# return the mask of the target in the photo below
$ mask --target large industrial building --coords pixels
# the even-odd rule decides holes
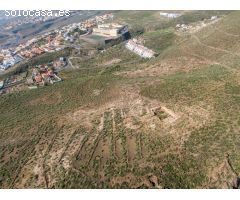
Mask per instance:
[[[128,31],[128,27],[126,25],[122,25],[113,23],[108,23],[110,24],[99,24],[97,28],[93,28],[93,34],[102,36],[107,37],[118,37],[122,35]]]

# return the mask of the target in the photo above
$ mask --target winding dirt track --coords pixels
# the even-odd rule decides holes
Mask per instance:
[[[201,41],[197,36],[193,34],[192,36],[198,43],[199,44],[208,48],[218,51],[224,52],[231,55],[240,57],[240,54],[236,53],[234,53],[225,49],[223,49],[211,46],[206,44],[202,42]]]
[[[192,37],[193,38],[197,41],[198,44],[210,49],[223,52],[234,56],[240,57],[240,54],[236,53],[234,53],[225,49],[223,49],[211,46],[206,44],[202,42],[201,41],[197,36],[193,34]],[[238,70],[228,66],[222,63],[216,62],[213,63],[219,65],[220,65],[231,71],[236,72],[238,72]]]
[[[222,29],[216,28],[215,27],[216,30],[226,35],[236,37],[240,37],[240,35],[236,34],[229,33],[221,30]]]

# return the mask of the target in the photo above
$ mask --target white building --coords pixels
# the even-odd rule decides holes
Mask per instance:
[[[151,58],[155,57],[155,55],[156,53],[150,49],[147,48],[137,43],[136,40],[131,40],[127,42],[125,46],[126,48],[135,53],[144,58]]]
[[[97,28],[93,28],[93,34],[98,35],[110,37],[116,37],[121,35],[122,33],[127,31],[127,26],[122,25],[113,23],[108,23],[110,24],[99,24]]]
[[[216,16],[213,16],[212,15],[211,20],[215,20],[219,17]]]
[[[170,18],[176,18],[182,15],[179,13],[170,13],[164,12],[160,12],[160,16],[162,16]]]

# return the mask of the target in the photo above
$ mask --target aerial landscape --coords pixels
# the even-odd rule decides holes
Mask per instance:
[[[63,12],[60,17],[58,10],[52,11],[52,15],[26,16],[21,13],[1,10],[0,15],[0,188],[76,188],[80,189],[127,188],[158,189],[181,188],[215,188],[224,189],[240,188],[240,33],[240,11],[106,11],[84,10]]]

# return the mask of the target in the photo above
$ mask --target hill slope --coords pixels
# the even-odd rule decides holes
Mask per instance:
[[[73,71],[66,71],[61,74],[65,81],[50,87],[46,87],[36,90],[0,96],[0,184],[2,188],[139,188],[231,188],[236,187],[236,182],[240,171],[239,148],[240,118],[239,45],[240,29],[235,27],[239,24],[239,12],[225,13],[222,19],[193,33],[181,34],[175,31],[172,21],[170,26],[151,28],[141,35],[146,41],[146,45],[159,51],[160,55],[152,60],[142,60],[124,48],[123,43],[108,49],[91,60],[74,62],[79,68]],[[193,12],[187,12],[181,19],[192,17],[200,15]],[[137,12],[128,16],[133,20],[141,16],[142,12]],[[118,59],[117,63],[111,61]]]

